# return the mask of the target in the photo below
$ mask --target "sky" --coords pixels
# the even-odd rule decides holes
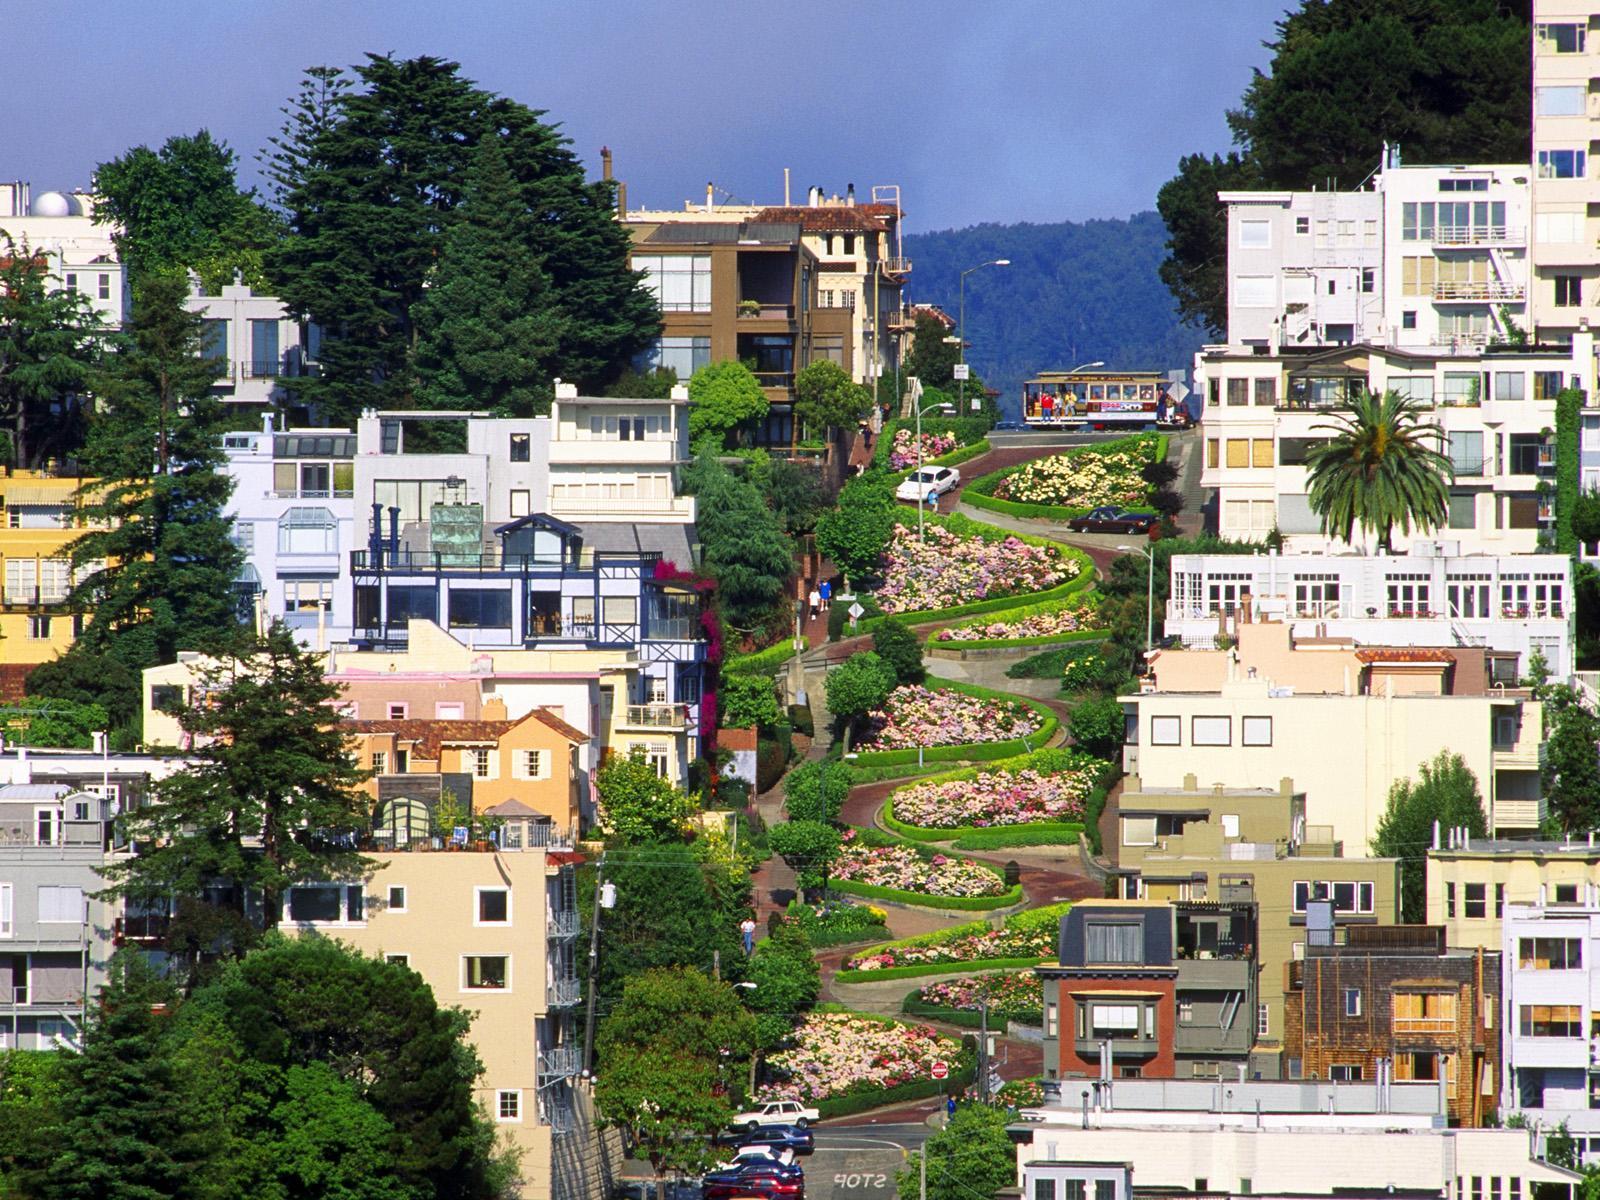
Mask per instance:
[[[0,178],[29,181],[38,192],[88,186],[95,165],[136,146],[207,128],[238,151],[246,181],[257,182],[255,155],[282,123],[280,112],[308,65],[357,63],[367,51],[451,58],[479,84],[550,114],[596,174],[601,145],[610,145],[633,207],[677,207],[715,183],[720,198],[780,204],[786,165],[797,199],[812,185],[868,197],[873,185],[898,184],[910,232],[979,224],[1117,217],[1148,209],[1182,153],[1225,151],[1230,141],[1223,115],[1268,56],[1262,47],[1288,0],[809,0],[805,4],[725,0],[100,0],[86,4],[6,0],[7,28],[24,32],[6,63],[6,113],[0,129]]]

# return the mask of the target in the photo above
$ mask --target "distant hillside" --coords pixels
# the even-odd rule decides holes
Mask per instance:
[[[967,278],[966,315],[970,362],[984,380],[1011,401],[1019,394],[1021,381],[1040,370],[1065,370],[1089,361],[1103,360],[1112,368],[1164,370],[1192,366],[1192,355],[1204,339],[1200,330],[1180,324],[1171,295],[1156,274],[1164,253],[1165,229],[1158,215],[1148,211],[1124,220],[979,226],[907,236],[904,253],[914,261],[907,294],[914,301],[940,304],[956,316],[959,271],[990,259],[1009,258],[1011,267],[992,267]]]

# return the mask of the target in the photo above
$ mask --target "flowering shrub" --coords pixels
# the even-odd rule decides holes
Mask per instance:
[[[1065,771],[1045,772],[1029,769],[984,773],[971,780],[949,780],[915,784],[894,793],[891,811],[896,820],[917,826],[934,828],[1003,826],[1045,821],[1077,820],[1084,815],[1084,804],[1103,765],[1094,759],[1083,759],[1083,765]]]
[[[925,985],[915,993],[917,1001],[925,1005],[958,1010],[978,1009],[985,1000],[991,1013],[1006,1017],[1036,1014],[1042,1011],[1043,1001],[1042,980],[1031,971],[1025,972],[988,974]]]
[[[1044,1102],[1043,1080],[1039,1078],[1006,1081],[995,1094],[998,1103],[1007,1107],[1018,1108],[1041,1107]]]
[[[1132,449],[1097,452],[1081,452],[1033,460],[998,482],[993,491],[994,497],[1018,502],[1080,508],[1109,504],[1131,504],[1144,501],[1149,489],[1140,472],[1150,456],[1142,447]]]
[[[1032,707],[1018,701],[980,697],[948,689],[931,690],[919,685],[904,685],[893,690],[881,710],[868,715],[866,733],[860,741],[861,749],[885,750],[1002,741],[1029,735],[1041,727],[1041,719]]]
[[[1076,690],[1094,686],[1103,682],[1108,670],[1106,660],[1098,654],[1091,654],[1069,660],[1064,666],[1063,675],[1064,686],[1069,690]]]
[[[788,917],[799,922],[809,935],[822,934],[843,936],[856,933],[868,935],[881,931],[886,923],[886,910],[875,906],[837,901],[814,905],[792,900],[785,913]]]
[[[995,640],[1040,637],[1069,633],[1105,627],[1095,608],[1084,602],[1073,606],[1013,619],[997,618],[980,618],[965,625],[939,630],[935,640],[942,642]]]
[[[992,870],[971,860],[936,854],[925,857],[908,845],[867,846],[857,837],[854,829],[844,835],[842,850],[829,873],[834,879],[931,895],[961,897],[1000,895],[1006,891],[1003,878]]]
[[[758,1103],[781,1098],[813,1102],[852,1092],[890,1088],[927,1079],[934,1062],[953,1062],[960,1052],[960,1044],[925,1025],[905,1025],[872,1020],[845,1013],[812,1013],[793,1031],[794,1047],[769,1055],[766,1066],[777,1080],[759,1089],[754,1100]]]
[[[978,537],[961,535],[937,524],[928,524],[921,542],[913,529],[897,524],[883,555],[880,586],[874,594],[879,607],[888,614],[946,608],[975,601],[1049,589],[1076,577],[1081,569],[1079,562],[1052,546],[1035,546],[1013,536],[989,543]]]
[[[897,471],[916,466],[919,462],[917,436],[912,429],[900,428],[895,431],[890,452],[890,468]],[[925,461],[953,451],[960,443],[953,433],[922,433],[921,438],[921,460]]]
[[[951,939],[921,944],[891,945],[852,956],[844,962],[843,969],[870,971],[888,968],[1012,958],[1046,958],[1055,951],[1056,928],[1044,925],[1035,928],[1021,928],[1009,926],[1001,929],[986,929],[963,934]]]

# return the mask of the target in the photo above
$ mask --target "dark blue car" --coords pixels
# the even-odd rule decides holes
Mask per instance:
[[[810,1154],[815,1146],[812,1130],[791,1125],[769,1125],[754,1130],[740,1129],[728,1130],[718,1136],[719,1144],[735,1147],[751,1145],[770,1145],[777,1149],[789,1148],[797,1154]]]
[[[767,1200],[804,1200],[804,1172],[797,1164],[779,1164],[774,1160],[754,1162],[732,1169],[708,1173],[702,1180],[702,1196],[707,1200],[732,1200],[736,1197],[759,1196]]]

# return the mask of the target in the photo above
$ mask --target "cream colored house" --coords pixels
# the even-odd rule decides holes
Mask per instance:
[[[1445,926],[1448,945],[1498,950],[1502,943],[1502,924],[1507,904],[1543,906],[1577,906],[1600,902],[1600,847],[1590,838],[1567,841],[1521,841],[1455,838],[1443,830],[1439,844],[1427,856],[1427,923]]]
[[[580,857],[568,850],[530,848],[517,852],[377,852],[378,869],[369,882],[292,887],[284,900],[283,930],[335,938],[361,952],[406,965],[426,979],[441,1006],[459,1006],[472,1015],[470,1038],[484,1066],[475,1095],[507,1143],[521,1152],[522,1195],[538,1200],[552,1195],[553,1152],[561,1138],[577,1134],[581,1101],[573,1088],[582,1066],[571,1018],[580,998],[574,947],[579,927],[572,870]]]
[[[1121,698],[1129,722],[1124,767],[1157,786],[1171,786],[1192,773],[1203,786],[1272,787],[1291,775],[1306,797],[1305,820],[1355,850],[1368,847],[1395,781],[1418,778],[1420,766],[1445,749],[1459,754],[1476,777],[1493,827],[1503,830],[1532,830],[1544,816],[1539,780],[1539,746],[1543,739],[1542,706],[1525,691],[1492,683],[1492,652],[1477,648],[1378,647],[1357,645],[1347,639],[1291,639],[1284,623],[1242,623],[1236,647],[1223,650],[1163,650],[1153,657],[1154,690]]]

